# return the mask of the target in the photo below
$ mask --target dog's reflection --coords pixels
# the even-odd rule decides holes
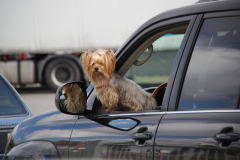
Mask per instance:
[[[62,95],[65,95],[66,99],[64,102],[65,109],[69,112],[76,113],[80,113],[84,112],[86,104],[86,98],[81,88],[76,84],[68,84],[64,86],[62,90]]]

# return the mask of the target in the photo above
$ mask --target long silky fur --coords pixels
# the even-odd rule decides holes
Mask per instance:
[[[150,94],[145,91],[138,85],[134,82],[121,76],[114,72],[116,59],[114,54],[112,50],[108,49],[107,51],[100,49],[93,53],[88,50],[82,55],[83,68],[88,77],[95,87],[96,93],[97,93],[97,97],[101,102],[104,108],[106,108],[109,113],[112,110],[118,105],[122,106],[127,107],[132,111],[136,111],[153,110],[155,109],[156,103],[155,99]],[[99,68],[98,72],[95,71],[95,68]]]

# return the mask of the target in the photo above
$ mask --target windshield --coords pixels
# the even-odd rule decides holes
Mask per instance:
[[[19,115],[23,115],[27,114],[27,112],[18,94],[13,89],[10,85],[10,84],[6,82],[5,78],[3,78],[0,74],[0,116],[7,116],[14,115],[12,116]]]

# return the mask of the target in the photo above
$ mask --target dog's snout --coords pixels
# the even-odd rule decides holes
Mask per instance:
[[[96,66],[95,71],[98,72],[99,68],[97,67]]]

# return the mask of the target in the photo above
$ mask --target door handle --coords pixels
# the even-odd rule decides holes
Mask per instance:
[[[132,136],[133,139],[137,139],[148,140],[152,138],[152,133],[151,132],[148,132],[144,133],[136,133],[133,135]]]
[[[222,141],[232,141],[230,142],[238,141],[240,136],[238,135],[240,134],[234,133],[218,133],[220,134],[216,134],[214,137],[215,140]]]

